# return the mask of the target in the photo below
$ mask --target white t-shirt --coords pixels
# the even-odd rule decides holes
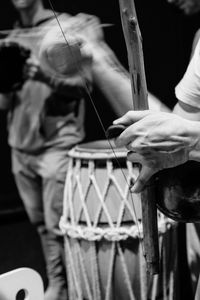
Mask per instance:
[[[177,99],[189,105],[193,106],[197,108],[200,108],[200,39],[196,47],[192,58],[183,77],[176,87],[175,92]]]

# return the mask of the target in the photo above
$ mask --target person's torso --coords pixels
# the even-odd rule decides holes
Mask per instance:
[[[84,107],[82,99],[77,100],[69,99],[65,96],[56,94],[49,86],[38,81],[27,80],[19,91],[14,94],[13,105],[8,118],[9,138],[9,142],[12,147],[21,151],[33,153],[41,151],[49,147],[65,147],[69,148],[80,141],[84,138],[84,131],[83,127],[84,117]],[[22,45],[30,49],[32,54],[38,58],[39,56],[40,43],[48,29],[52,26],[58,26],[57,22],[52,13],[40,20],[33,28],[16,28],[12,33],[8,39],[19,42]],[[65,14],[59,15],[59,18],[62,22],[62,18],[65,22],[72,17]]]

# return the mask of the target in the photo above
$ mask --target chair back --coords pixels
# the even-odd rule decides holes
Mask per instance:
[[[24,300],[44,300],[44,291],[43,282],[41,277],[38,272],[32,269],[28,268],[19,268],[14,270],[0,275],[0,299],[3,300],[19,300],[17,299]]]

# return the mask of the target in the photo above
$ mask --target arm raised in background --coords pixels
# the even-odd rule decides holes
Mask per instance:
[[[86,91],[86,84],[90,90],[91,76],[91,57],[82,57],[80,53],[80,57],[76,59],[80,62],[80,59],[82,59],[82,65],[84,62],[84,69],[76,69],[76,65],[73,70],[74,71],[64,74],[54,71],[50,71],[42,68],[40,62],[34,56],[28,59],[24,69],[25,78],[41,82],[46,84],[50,87],[57,93],[62,94],[66,96],[73,97],[81,97]]]
[[[83,41],[83,51],[87,57],[91,55],[92,59],[92,77],[94,85],[100,90],[107,100],[117,116],[121,116],[128,111],[132,109],[133,105],[131,86],[131,82],[130,78],[129,73],[124,67],[118,59],[114,52],[105,41],[100,21],[96,16],[89,16],[85,14],[77,14],[78,28],[78,35]],[[169,109],[158,99],[153,95],[150,92],[148,98],[150,109],[162,111],[169,111]]]
[[[101,91],[105,96],[113,109],[118,116],[121,116],[128,111],[132,109],[133,105],[131,86],[131,83],[128,72],[122,65],[119,61],[114,53],[109,47],[106,43],[102,42],[103,43],[97,45],[93,44],[87,45],[89,50],[92,55],[93,59],[92,70],[93,80],[96,85]],[[148,100],[150,109],[157,111],[171,111],[168,107],[152,94],[150,92],[148,95]]]

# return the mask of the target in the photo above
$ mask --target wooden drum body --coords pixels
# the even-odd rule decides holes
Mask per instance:
[[[77,146],[69,152],[69,165],[66,178],[63,213],[60,224],[61,229],[64,233],[69,295],[69,300],[123,300],[134,300],[160,299],[179,299],[174,296],[174,284],[176,280],[176,265],[177,255],[175,222],[169,220],[160,213],[158,217],[159,239],[161,258],[161,274],[147,279],[145,260],[143,256],[142,237],[141,210],[140,195],[130,193],[129,186],[136,179],[138,172],[138,166],[126,161],[127,152],[123,149],[111,149],[107,141],[98,141]]]

